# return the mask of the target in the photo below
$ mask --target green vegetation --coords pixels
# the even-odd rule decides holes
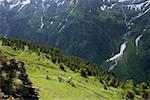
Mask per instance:
[[[119,77],[121,77],[123,79],[133,79],[136,83],[140,82],[144,82],[143,81],[147,83],[148,84],[150,84],[150,80],[149,75],[150,77],[149,68],[149,57],[150,59],[149,52],[149,35],[145,36],[143,36],[142,39],[138,48],[139,50],[139,54],[136,54],[135,38],[131,38],[128,43],[128,46],[123,57],[123,60],[122,58],[114,71],[114,73],[117,73]],[[142,41],[142,40],[146,40],[144,41]]]
[[[33,84],[33,86],[37,88],[39,91],[39,99],[42,100],[52,100],[50,99],[59,100],[100,100],[98,99],[107,100],[119,100],[127,98],[130,98],[139,99],[143,97],[148,98],[149,87],[144,83],[141,84],[140,83],[138,87],[134,87],[132,81],[122,81],[117,78],[116,77],[113,73],[108,73],[97,67],[99,67],[99,66],[83,60],[78,58],[65,56],[59,51],[55,49],[44,47],[39,46],[28,43],[24,41],[12,39],[1,39],[0,46],[1,55],[6,56],[10,59],[16,59],[16,60],[24,62],[25,64],[26,73],[29,75],[29,78]],[[73,77],[70,83],[67,83],[69,77]],[[58,80],[58,76],[62,76],[62,80],[61,82]],[[48,74],[49,79],[46,79],[47,75]]]
[[[43,8],[41,4],[41,0],[35,1],[41,5],[37,6],[34,0],[33,0],[31,4],[27,5],[20,11],[18,12],[19,6],[14,7],[13,9],[9,9],[9,4],[4,6],[0,5],[1,10],[0,11],[0,25],[1,23],[0,37],[5,36],[4,33],[7,33],[7,37],[22,39],[30,41],[34,43],[41,44],[45,44],[49,46],[56,47],[60,49],[65,53],[71,55],[77,56],[91,61],[95,63],[100,64],[104,61],[109,57],[116,47],[113,42],[119,42],[115,40],[120,40],[125,31],[125,24],[122,19],[122,14],[120,10],[113,11],[114,16],[111,16],[107,11],[103,11],[99,8],[103,5],[103,0],[66,0],[64,5],[59,6],[53,1],[45,1],[45,9],[43,13]],[[44,28],[40,28],[42,22],[41,19],[43,17]],[[5,28],[6,22],[10,29]],[[52,6],[47,8],[46,4]],[[6,11],[11,17],[7,16]],[[8,18],[10,20],[4,20]],[[119,21],[117,20],[119,16]],[[117,19],[115,16],[118,16]]]
[[[122,7],[122,3],[117,3],[112,5],[107,2],[109,0],[102,1],[104,0],[58,0],[59,2],[56,3],[57,0],[45,0],[42,4],[42,0],[30,0],[31,2],[30,4],[26,4],[23,8],[18,4],[10,10],[11,3],[17,3],[16,0],[12,0],[10,4],[8,0],[2,0],[5,2],[0,4],[0,37],[6,37],[22,39],[30,41],[37,44],[42,44],[53,47],[61,49],[64,53],[80,57],[101,65],[102,66],[97,66],[107,70],[111,63],[106,63],[106,60],[119,52],[120,46],[124,40],[123,41],[123,37],[126,32],[130,30],[129,43],[125,52],[125,54],[118,66],[116,66],[114,70],[116,75],[122,79],[132,79],[136,82],[145,82],[150,84],[150,36],[150,13],[146,13],[139,18],[134,20],[138,14],[139,16],[139,11],[131,9],[127,6]],[[88,69],[82,68],[85,64],[78,64],[77,59],[73,61],[72,57],[66,57],[59,55],[62,57],[49,56],[51,55],[55,55],[54,51],[51,50],[51,54],[45,56],[49,58],[54,62],[63,63],[72,70],[76,72],[82,72],[82,75],[85,76],[85,74],[94,74],[92,73],[87,73]],[[136,53],[135,45],[135,38],[140,35],[143,34],[140,42],[139,49],[140,50],[139,55],[134,54]],[[130,23],[131,25],[126,25],[125,17],[123,12],[123,8],[127,19],[127,23],[132,18],[134,21]],[[149,6],[143,4],[141,8],[145,8],[144,6],[148,6],[146,8],[145,10],[149,8]],[[32,47],[28,45],[31,49],[36,49],[36,47]],[[40,55],[41,50],[39,50],[37,55]],[[69,58],[71,63],[67,64],[68,62]],[[63,6],[59,3],[64,2]],[[63,57],[66,60],[61,61]],[[102,9],[104,6],[107,10]],[[22,8],[20,11],[18,11],[20,7]],[[145,28],[145,32],[141,31]],[[41,27],[42,23],[45,26]],[[89,64],[88,67],[91,71],[92,68],[89,68]],[[19,0],[22,2],[25,0]],[[134,0],[138,2],[140,0]],[[20,48],[24,49],[24,46]],[[112,0],[115,1],[119,0]],[[37,51],[38,50],[32,50]]]

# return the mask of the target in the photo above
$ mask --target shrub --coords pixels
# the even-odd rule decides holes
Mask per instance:
[[[66,71],[63,65],[60,65],[59,68],[65,72],[66,72]]]
[[[81,71],[81,76],[86,77],[87,77],[88,73],[87,69],[85,68],[84,67]]]
[[[133,91],[129,90],[127,90],[126,93],[126,97],[129,99],[134,99],[135,95]]]

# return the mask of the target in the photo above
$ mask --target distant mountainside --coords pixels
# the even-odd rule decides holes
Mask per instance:
[[[105,70],[113,71],[121,77],[121,78],[128,79],[132,78],[138,82],[141,81],[145,81],[150,82],[150,73],[149,62],[150,58],[149,54],[150,42],[150,37],[149,35],[150,31],[149,26],[150,28],[150,0],[0,0],[0,37],[10,38],[8,37],[23,39],[28,40],[35,43],[47,45],[57,48],[61,49],[64,53],[80,57],[96,63],[102,65]],[[122,48],[120,47],[122,43]],[[115,62],[111,63],[108,62]]]

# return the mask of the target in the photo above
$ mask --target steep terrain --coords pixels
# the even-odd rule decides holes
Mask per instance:
[[[17,38],[26,39],[36,43],[45,44],[62,49],[66,53],[70,54],[91,60],[99,63],[103,61],[112,53],[110,52],[114,50],[115,46],[112,42],[116,40],[116,39],[120,40],[120,39],[125,32],[125,26],[124,21],[120,20],[118,21],[110,16],[106,11],[101,10],[103,6],[104,2],[97,0],[85,0],[81,1],[77,0],[40,0],[25,0],[21,2],[20,0],[5,2],[2,0],[1,5],[0,14],[1,24],[1,36],[6,37],[13,37]],[[109,46],[109,49],[105,50],[103,49]],[[114,36],[115,33],[115,38]]]
[[[128,5],[128,3],[121,8],[124,15],[126,25],[127,29],[123,37],[123,39],[124,43],[120,46],[120,52],[115,55],[109,59],[108,58],[107,62],[114,61],[115,65],[114,63],[109,69],[109,71],[110,71],[114,69],[115,66],[117,68],[113,71],[120,76],[121,78],[128,79],[133,78],[136,82],[145,81],[149,83],[150,82],[149,75],[150,77],[149,68],[149,52],[149,33],[150,33],[149,29],[150,21],[149,17],[150,15],[149,11],[150,9],[149,0],[145,0],[147,1],[141,1],[140,3]],[[128,11],[124,6],[127,6],[128,9],[131,9],[132,12],[128,12]],[[136,11],[136,12],[134,11],[135,9]]]
[[[11,39],[1,39],[0,42],[0,55],[1,55],[6,57],[7,55],[7,61],[10,61],[8,59],[16,59],[16,61],[23,61],[19,63],[24,63],[24,64],[27,75],[28,74],[29,78],[38,91],[40,100],[49,100],[53,99],[60,100],[111,100],[117,100],[132,99],[139,100],[143,98],[148,99],[149,99],[150,89],[145,83],[138,84],[137,87],[133,86],[133,82],[132,80],[128,81],[122,81],[117,78],[116,77],[113,73],[107,73],[102,70],[98,70],[96,67],[97,65],[92,64],[88,62],[85,62],[78,58],[71,57],[65,56],[58,51],[54,49],[50,48],[42,47],[28,43],[24,41],[17,40]],[[72,77],[72,78],[71,82],[68,82],[68,77]],[[3,84],[3,86],[7,87],[8,85],[7,84]],[[63,77],[61,82],[59,77]],[[0,87],[2,84],[0,80],[0,82]],[[9,70],[7,67],[5,70]],[[28,79],[24,79],[25,82]],[[79,67],[76,69],[77,65]],[[78,59],[77,61],[76,63],[76,59]]]
[[[63,52],[68,54],[78,56],[94,62],[98,64],[103,65],[101,67],[109,71],[113,71],[120,77],[124,79],[133,79],[137,82],[145,81],[149,83],[150,82],[149,53],[149,49],[150,45],[149,41],[150,39],[149,34],[150,32],[149,28],[150,22],[150,0],[0,0],[0,36],[6,38],[10,37],[28,40],[35,43],[41,44],[45,44],[56,48],[60,48]]]

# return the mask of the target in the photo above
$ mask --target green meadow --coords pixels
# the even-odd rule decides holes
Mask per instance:
[[[123,95],[123,90],[120,88],[108,87],[108,90],[104,89],[104,85],[99,82],[96,78],[92,76],[88,76],[87,78],[81,76],[80,73],[71,71],[69,68],[64,65],[66,72],[62,71],[59,67],[60,65],[56,63],[54,64],[51,60],[46,58],[44,53],[42,53],[38,56],[36,52],[32,52],[28,50],[28,47],[25,47],[24,51],[20,50],[15,50],[10,47],[1,45],[2,43],[0,42],[0,49],[1,53],[11,59],[15,58],[16,59],[25,63],[25,67],[26,71],[29,76],[29,78],[33,84],[33,86],[37,88],[39,91],[39,99],[42,100],[120,100],[123,98],[122,93]],[[67,84],[68,77],[72,77],[72,81],[73,85],[68,83]],[[63,79],[62,82],[59,82],[58,77],[60,75],[61,75]],[[48,75],[50,78],[48,81],[46,78],[47,71],[49,72]]]

